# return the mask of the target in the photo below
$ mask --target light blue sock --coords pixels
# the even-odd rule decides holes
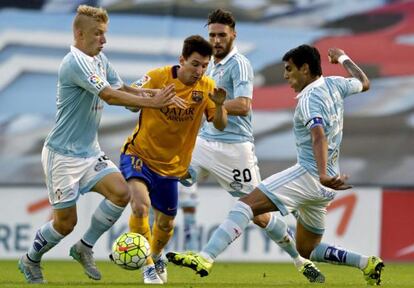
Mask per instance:
[[[339,247],[331,246],[325,243],[320,243],[311,253],[310,260],[314,261],[331,263],[355,267],[362,269],[367,265],[368,257],[346,249]]]
[[[196,218],[195,213],[185,213],[184,211],[184,250],[187,250],[196,251],[199,249],[198,244],[198,236],[196,224]]]
[[[240,236],[249,223],[253,217],[253,213],[250,207],[246,204],[238,200],[235,205],[232,209],[224,222],[216,229],[206,245],[202,251],[202,255],[207,255],[213,260],[220,254],[236,239]]]
[[[45,223],[37,232],[33,244],[29,249],[27,254],[30,260],[37,262],[39,262],[44,254],[60,242],[65,236],[62,235],[53,228],[53,222],[52,221]]]
[[[94,245],[101,235],[114,225],[114,223],[118,220],[122,213],[125,207],[121,207],[114,204],[107,199],[103,199],[95,211],[92,217],[91,224],[90,226],[82,238],[83,242],[91,247],[95,246]]]
[[[271,218],[268,224],[264,229],[265,229],[267,235],[286,252],[294,259],[297,258],[299,254],[296,248],[295,240],[288,234],[287,225],[284,221],[272,213],[271,214]]]

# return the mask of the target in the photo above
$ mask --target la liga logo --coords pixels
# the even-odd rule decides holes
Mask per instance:
[[[95,74],[91,75],[88,79],[88,81],[98,89],[100,89],[104,84],[103,80],[98,76],[98,75]]]

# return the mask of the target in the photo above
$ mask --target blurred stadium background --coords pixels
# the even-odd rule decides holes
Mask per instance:
[[[0,259],[15,259],[26,251],[38,226],[50,218],[50,213],[40,160],[40,154],[44,139],[54,123],[57,70],[72,41],[71,24],[74,12],[79,3],[105,7],[110,14],[109,38],[104,50],[127,84],[139,78],[148,70],[163,65],[177,63],[183,38],[194,33],[207,37],[206,18],[209,11],[219,7],[232,11],[238,21],[236,28],[238,32],[237,46],[250,59],[255,71],[254,122],[257,155],[263,178],[292,165],[296,161],[294,139],[291,131],[293,110],[295,104],[294,94],[283,81],[281,56],[289,49],[303,43],[314,44],[323,54],[324,75],[343,74],[341,69],[328,63],[326,55],[327,48],[334,46],[342,48],[367,72],[371,80],[371,90],[361,95],[351,97],[346,104],[345,134],[341,158],[342,171],[350,175],[355,188],[340,194],[329,209],[326,240],[368,254],[378,254],[387,261],[414,261],[414,214],[411,210],[414,202],[414,1],[358,0],[230,0],[222,1],[200,0],[153,1],[137,0],[79,0],[75,1],[55,0],[0,0]],[[201,187],[199,213],[200,245],[206,242],[211,232],[223,219],[234,200],[209,180]],[[118,162],[119,147],[135,125],[136,116],[123,108],[106,106],[100,132],[100,145],[113,161]],[[227,260],[288,261],[287,257],[252,226],[220,259]],[[79,202],[79,221],[76,230],[45,258],[67,258],[68,247],[79,238],[89,222],[89,216],[99,202],[96,195],[86,195]],[[105,258],[113,239],[127,228],[127,211],[117,225],[98,242],[95,251],[98,258]],[[178,229],[170,247],[177,250],[182,247],[181,215],[177,219]]]

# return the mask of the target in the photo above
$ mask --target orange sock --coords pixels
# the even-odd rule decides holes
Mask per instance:
[[[174,229],[170,230],[172,231],[167,232],[160,230],[156,224],[157,223],[154,223],[153,228],[153,236],[151,244],[152,254],[152,255],[156,256],[160,255],[163,249],[167,244],[173,235]]]
[[[152,240],[152,236],[150,227],[149,222],[149,218],[148,216],[142,217],[138,217],[133,214],[131,214],[129,220],[129,228],[131,232],[138,233],[145,237],[147,239],[151,247]],[[149,265],[154,264],[152,257],[148,257],[145,265]]]

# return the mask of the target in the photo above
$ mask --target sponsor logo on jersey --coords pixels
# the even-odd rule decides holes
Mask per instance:
[[[91,75],[88,79],[88,80],[95,88],[99,90],[100,89],[103,87],[105,83],[104,82],[97,74],[95,74]]]
[[[201,91],[192,91],[192,100],[196,103],[200,103],[202,101],[203,97],[203,92]]]
[[[179,122],[192,121],[194,120],[194,108],[189,108],[183,109],[176,107],[164,107],[159,110],[167,117],[168,120]]]

